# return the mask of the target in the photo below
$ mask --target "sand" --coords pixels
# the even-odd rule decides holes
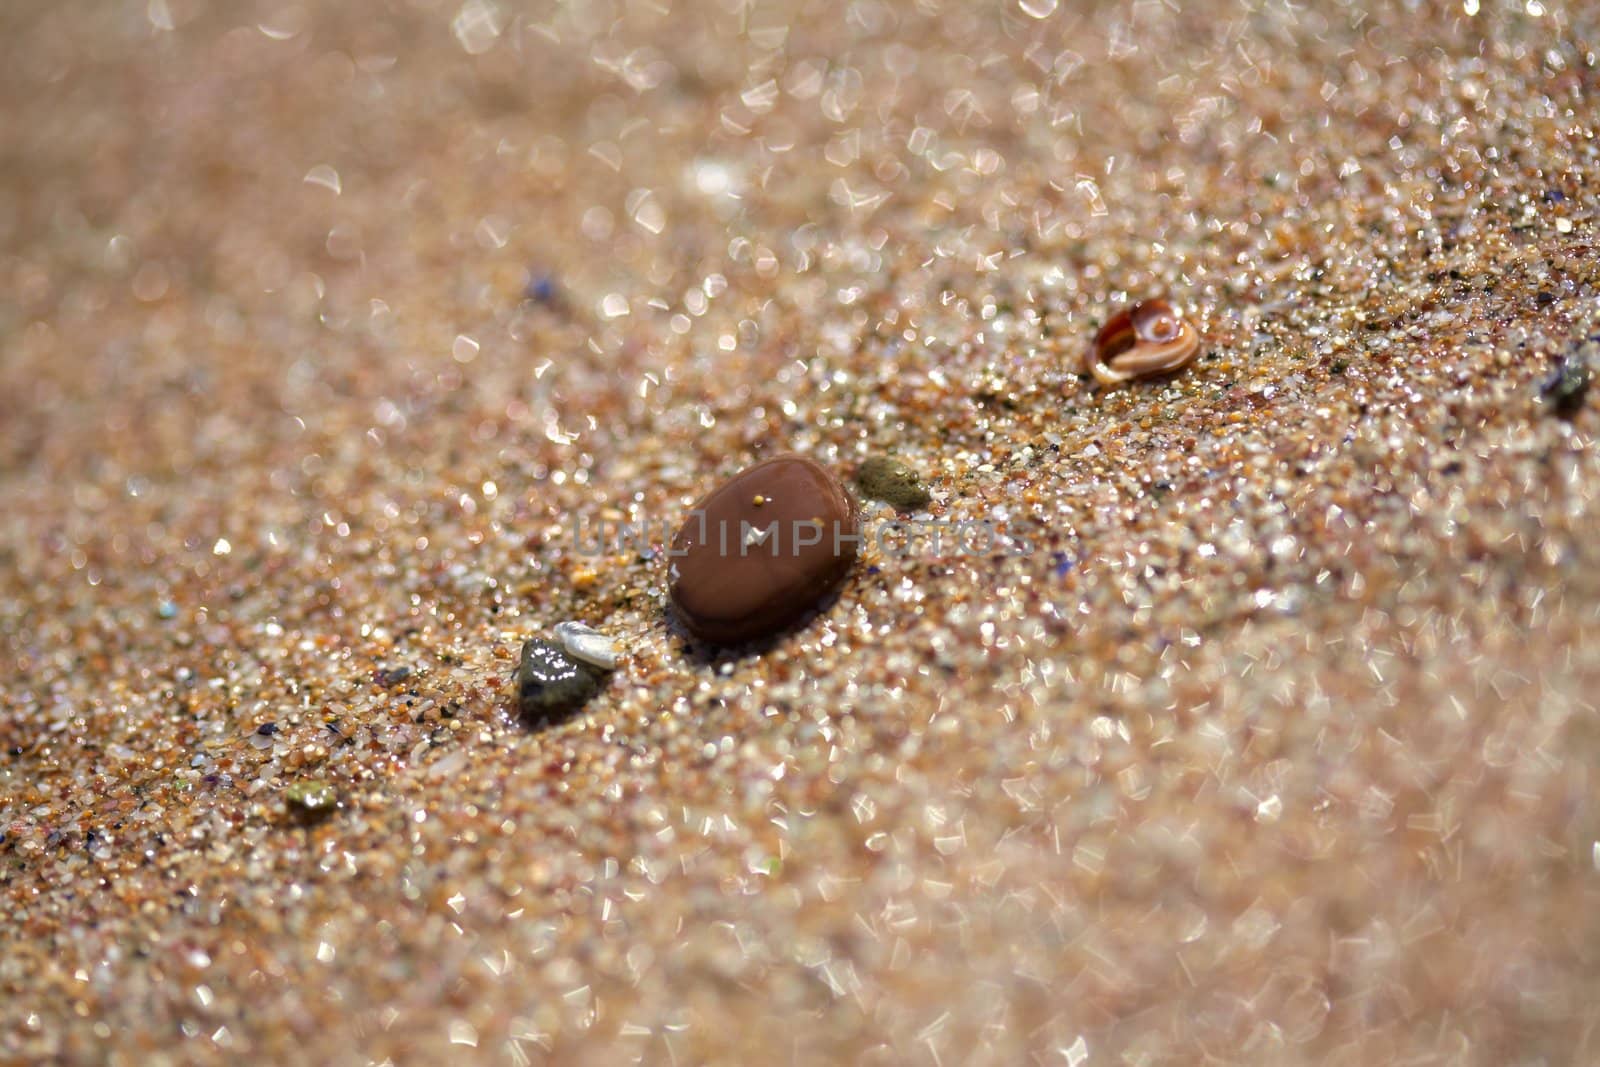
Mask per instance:
[[[1577,4],[991,3],[215,3],[88,5],[12,0],[0,22],[0,1062],[171,1063],[1573,1064],[1600,1058],[1600,813],[1597,809],[1600,553],[1593,397],[1559,412],[1541,388],[1597,327],[1595,8]],[[927,522],[992,524],[975,552],[874,546],[819,617],[763,647],[722,654],[688,642],[666,608],[665,534],[592,557],[572,538],[575,521],[676,525],[692,501],[741,467],[791,449],[839,470],[892,453],[928,481]],[[515,651],[568,618],[590,623],[626,647],[620,666],[578,717],[543,727],[514,716]],[[1128,301],[1166,295],[1194,321],[1206,350],[1178,375],[1107,390],[1080,372],[1084,345]],[[296,804],[321,782],[339,798],[333,812]]]

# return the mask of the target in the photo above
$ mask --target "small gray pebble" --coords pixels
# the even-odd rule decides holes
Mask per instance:
[[[562,717],[580,708],[599,689],[599,677],[596,671],[572,657],[559,645],[534,637],[523,644],[517,676],[518,699],[521,712],[530,719],[540,721]]]

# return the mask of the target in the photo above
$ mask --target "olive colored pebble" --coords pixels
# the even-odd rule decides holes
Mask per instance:
[[[599,690],[600,672],[569,655],[560,645],[534,637],[523,644],[517,676],[519,708],[524,716],[535,721],[543,721],[562,717],[578,709]]]
[[[326,817],[334,812],[339,804],[336,790],[326,782],[314,780],[297,781],[288,787],[284,795],[286,811],[293,817],[302,822],[314,822]]]
[[[868,459],[859,466],[856,475],[856,483],[862,494],[868,498],[888,503],[899,511],[915,510],[926,506],[932,498],[919,475],[908,466],[890,457],[877,456]]]

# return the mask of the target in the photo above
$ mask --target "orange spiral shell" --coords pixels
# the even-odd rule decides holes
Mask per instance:
[[[1199,332],[1164,299],[1152,299],[1123,310],[1103,326],[1085,360],[1087,370],[1102,384],[1111,385],[1176,371],[1192,360],[1200,352]]]

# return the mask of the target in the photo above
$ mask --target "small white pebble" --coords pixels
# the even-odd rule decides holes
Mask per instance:
[[[618,661],[618,649],[615,642],[587,625],[573,621],[559,623],[555,628],[555,634],[567,653],[574,658],[605,670],[614,670]]]

